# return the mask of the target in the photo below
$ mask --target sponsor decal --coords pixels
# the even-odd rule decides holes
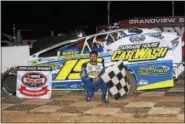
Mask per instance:
[[[131,36],[129,40],[133,43],[140,43],[144,41],[145,40],[145,36],[143,35],[134,35],[136,36]]]
[[[131,62],[140,61],[157,60],[158,58],[162,58],[165,57],[168,51],[168,47],[157,47],[159,46],[159,42],[154,42],[150,43],[138,44],[122,45],[118,47],[118,50],[114,51],[114,52],[111,58],[112,61],[119,61],[119,60]]]
[[[89,77],[93,78],[97,77],[100,72],[101,71],[90,71],[88,74]]]
[[[149,36],[162,38],[162,32],[156,32],[154,33],[144,33],[145,35],[149,35]]]
[[[20,93],[26,96],[41,96],[46,95],[49,90],[46,85],[45,87],[44,85],[46,84],[47,80],[46,76],[44,74],[37,72],[29,72],[25,74],[22,78],[22,84],[21,84],[19,89],[17,89],[21,92]],[[33,88],[42,88],[38,90],[33,90]],[[32,89],[29,89],[30,88]]]
[[[148,81],[146,80],[142,80],[144,79],[140,80],[139,84],[142,85],[147,85],[148,83]]]
[[[77,88],[77,84],[73,84],[72,86],[71,84],[71,88]]]
[[[48,62],[57,60],[58,59],[47,57],[49,58],[42,58],[37,61],[41,62]]]
[[[44,63],[40,64],[33,65],[35,66],[47,66],[52,68],[52,70],[54,70],[58,68],[62,67],[62,64],[58,63]]]
[[[72,55],[60,56],[59,59],[68,59],[66,60],[70,59],[74,59],[85,58],[89,57],[89,54],[76,54]]]
[[[138,75],[146,76],[147,75],[166,75],[170,69],[169,67],[165,66],[154,65],[151,65],[147,66],[143,66],[139,67],[138,71]]]
[[[31,72],[30,73],[26,73],[22,78],[22,83],[27,87],[32,87],[30,88],[37,87],[37,88],[41,87],[46,84],[47,80],[46,76],[41,73]]]
[[[97,65],[96,68],[97,70],[101,70],[102,68],[102,66],[101,65]]]
[[[53,86],[53,88],[61,88],[66,87],[66,84],[59,84],[55,83]]]
[[[78,54],[78,51],[76,50],[70,50],[69,51],[65,51],[61,54],[63,55],[61,56],[72,55]]]

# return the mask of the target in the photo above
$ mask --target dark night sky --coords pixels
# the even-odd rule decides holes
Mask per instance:
[[[89,26],[105,24],[107,23],[107,1],[98,2],[100,1],[89,1],[87,2],[83,1],[79,2],[75,1],[76,2],[69,1],[65,2],[59,1],[51,2],[47,1],[37,2],[22,2],[24,1],[16,2],[4,1],[1,2],[2,24],[2,31],[7,31],[11,29],[12,31],[12,24],[30,24],[25,26],[27,28],[34,28],[32,27],[40,28],[42,26],[35,26],[35,24],[46,24],[41,28],[59,29],[67,29],[74,28],[78,26],[87,25]],[[138,2],[130,1],[129,2],[123,1],[116,2],[112,1],[111,4],[111,22],[115,22],[121,20],[134,17],[140,17],[163,16],[172,16],[172,2],[167,1],[163,2],[158,1],[152,2],[146,2],[136,1]],[[184,8],[185,2],[181,1],[179,2],[175,2],[175,15],[179,16],[183,16],[185,10]]]

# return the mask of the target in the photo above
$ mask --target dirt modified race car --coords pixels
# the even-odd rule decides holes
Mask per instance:
[[[113,65],[118,61],[122,60],[123,64],[125,65],[128,78],[133,79],[127,82],[131,85],[128,95],[132,95],[135,90],[143,90],[161,88],[174,87],[174,78],[177,79],[184,70],[182,59],[182,47],[181,38],[174,33],[166,33],[154,30],[148,29],[131,28],[129,29],[120,29],[112,31],[101,33],[96,34],[84,37],[73,40],[65,41],[38,52],[30,56],[29,60],[29,64],[33,66],[48,66],[52,67],[52,89],[57,90],[82,90],[82,82],[80,76],[82,65],[88,61],[90,51],[98,51],[99,55],[98,62],[104,62],[105,67],[109,67]],[[16,92],[15,91],[8,89],[8,84],[17,82],[11,82],[11,78],[7,78],[16,73],[15,69],[11,70],[4,77],[3,81],[3,85],[4,89],[10,93]]]

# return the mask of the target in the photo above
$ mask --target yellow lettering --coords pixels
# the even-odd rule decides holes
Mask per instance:
[[[126,58],[126,51],[123,51],[119,58],[119,60],[125,60]]]
[[[145,48],[141,48],[143,49],[138,49],[136,50],[135,59],[144,58],[145,53],[149,50]]]
[[[78,51],[74,50],[76,51],[71,51],[63,52],[62,56],[63,54],[63,56],[68,55],[73,55],[78,54]]]
[[[132,60],[132,58],[134,54],[135,51],[131,50],[132,51],[128,51],[126,56],[125,60],[129,60],[127,61]]]
[[[119,57],[122,52],[121,50],[116,50],[113,54],[111,58],[112,61],[116,61],[119,60]]]
[[[147,59],[156,59],[156,57],[154,56],[152,56],[152,50],[154,50],[149,48],[147,52],[145,54],[144,58]]]
[[[145,48],[133,50],[125,51],[121,51],[119,50],[114,52],[111,58],[112,61],[122,60],[125,61],[127,60],[129,62],[140,61],[155,60],[158,58],[166,57],[165,56],[168,51],[168,48],[164,47],[160,48]]]
[[[156,49],[153,49],[152,54],[156,59],[158,56],[158,48],[154,48]]]
[[[161,58],[165,56],[168,50],[169,49],[164,47],[162,48],[158,48],[158,52],[159,50],[157,57]]]

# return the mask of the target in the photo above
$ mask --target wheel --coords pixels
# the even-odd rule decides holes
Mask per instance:
[[[16,69],[12,69],[11,67],[11,69],[5,72],[2,77],[2,85],[1,83],[2,92],[6,95],[15,95],[16,93],[16,82],[17,78],[16,71],[17,73]]]
[[[137,87],[136,84],[136,80],[134,76],[130,71],[126,70],[126,75],[125,79],[128,84],[127,83],[128,87],[128,93],[121,97],[123,99],[124,97],[124,99],[129,97],[133,95],[134,94]]]

